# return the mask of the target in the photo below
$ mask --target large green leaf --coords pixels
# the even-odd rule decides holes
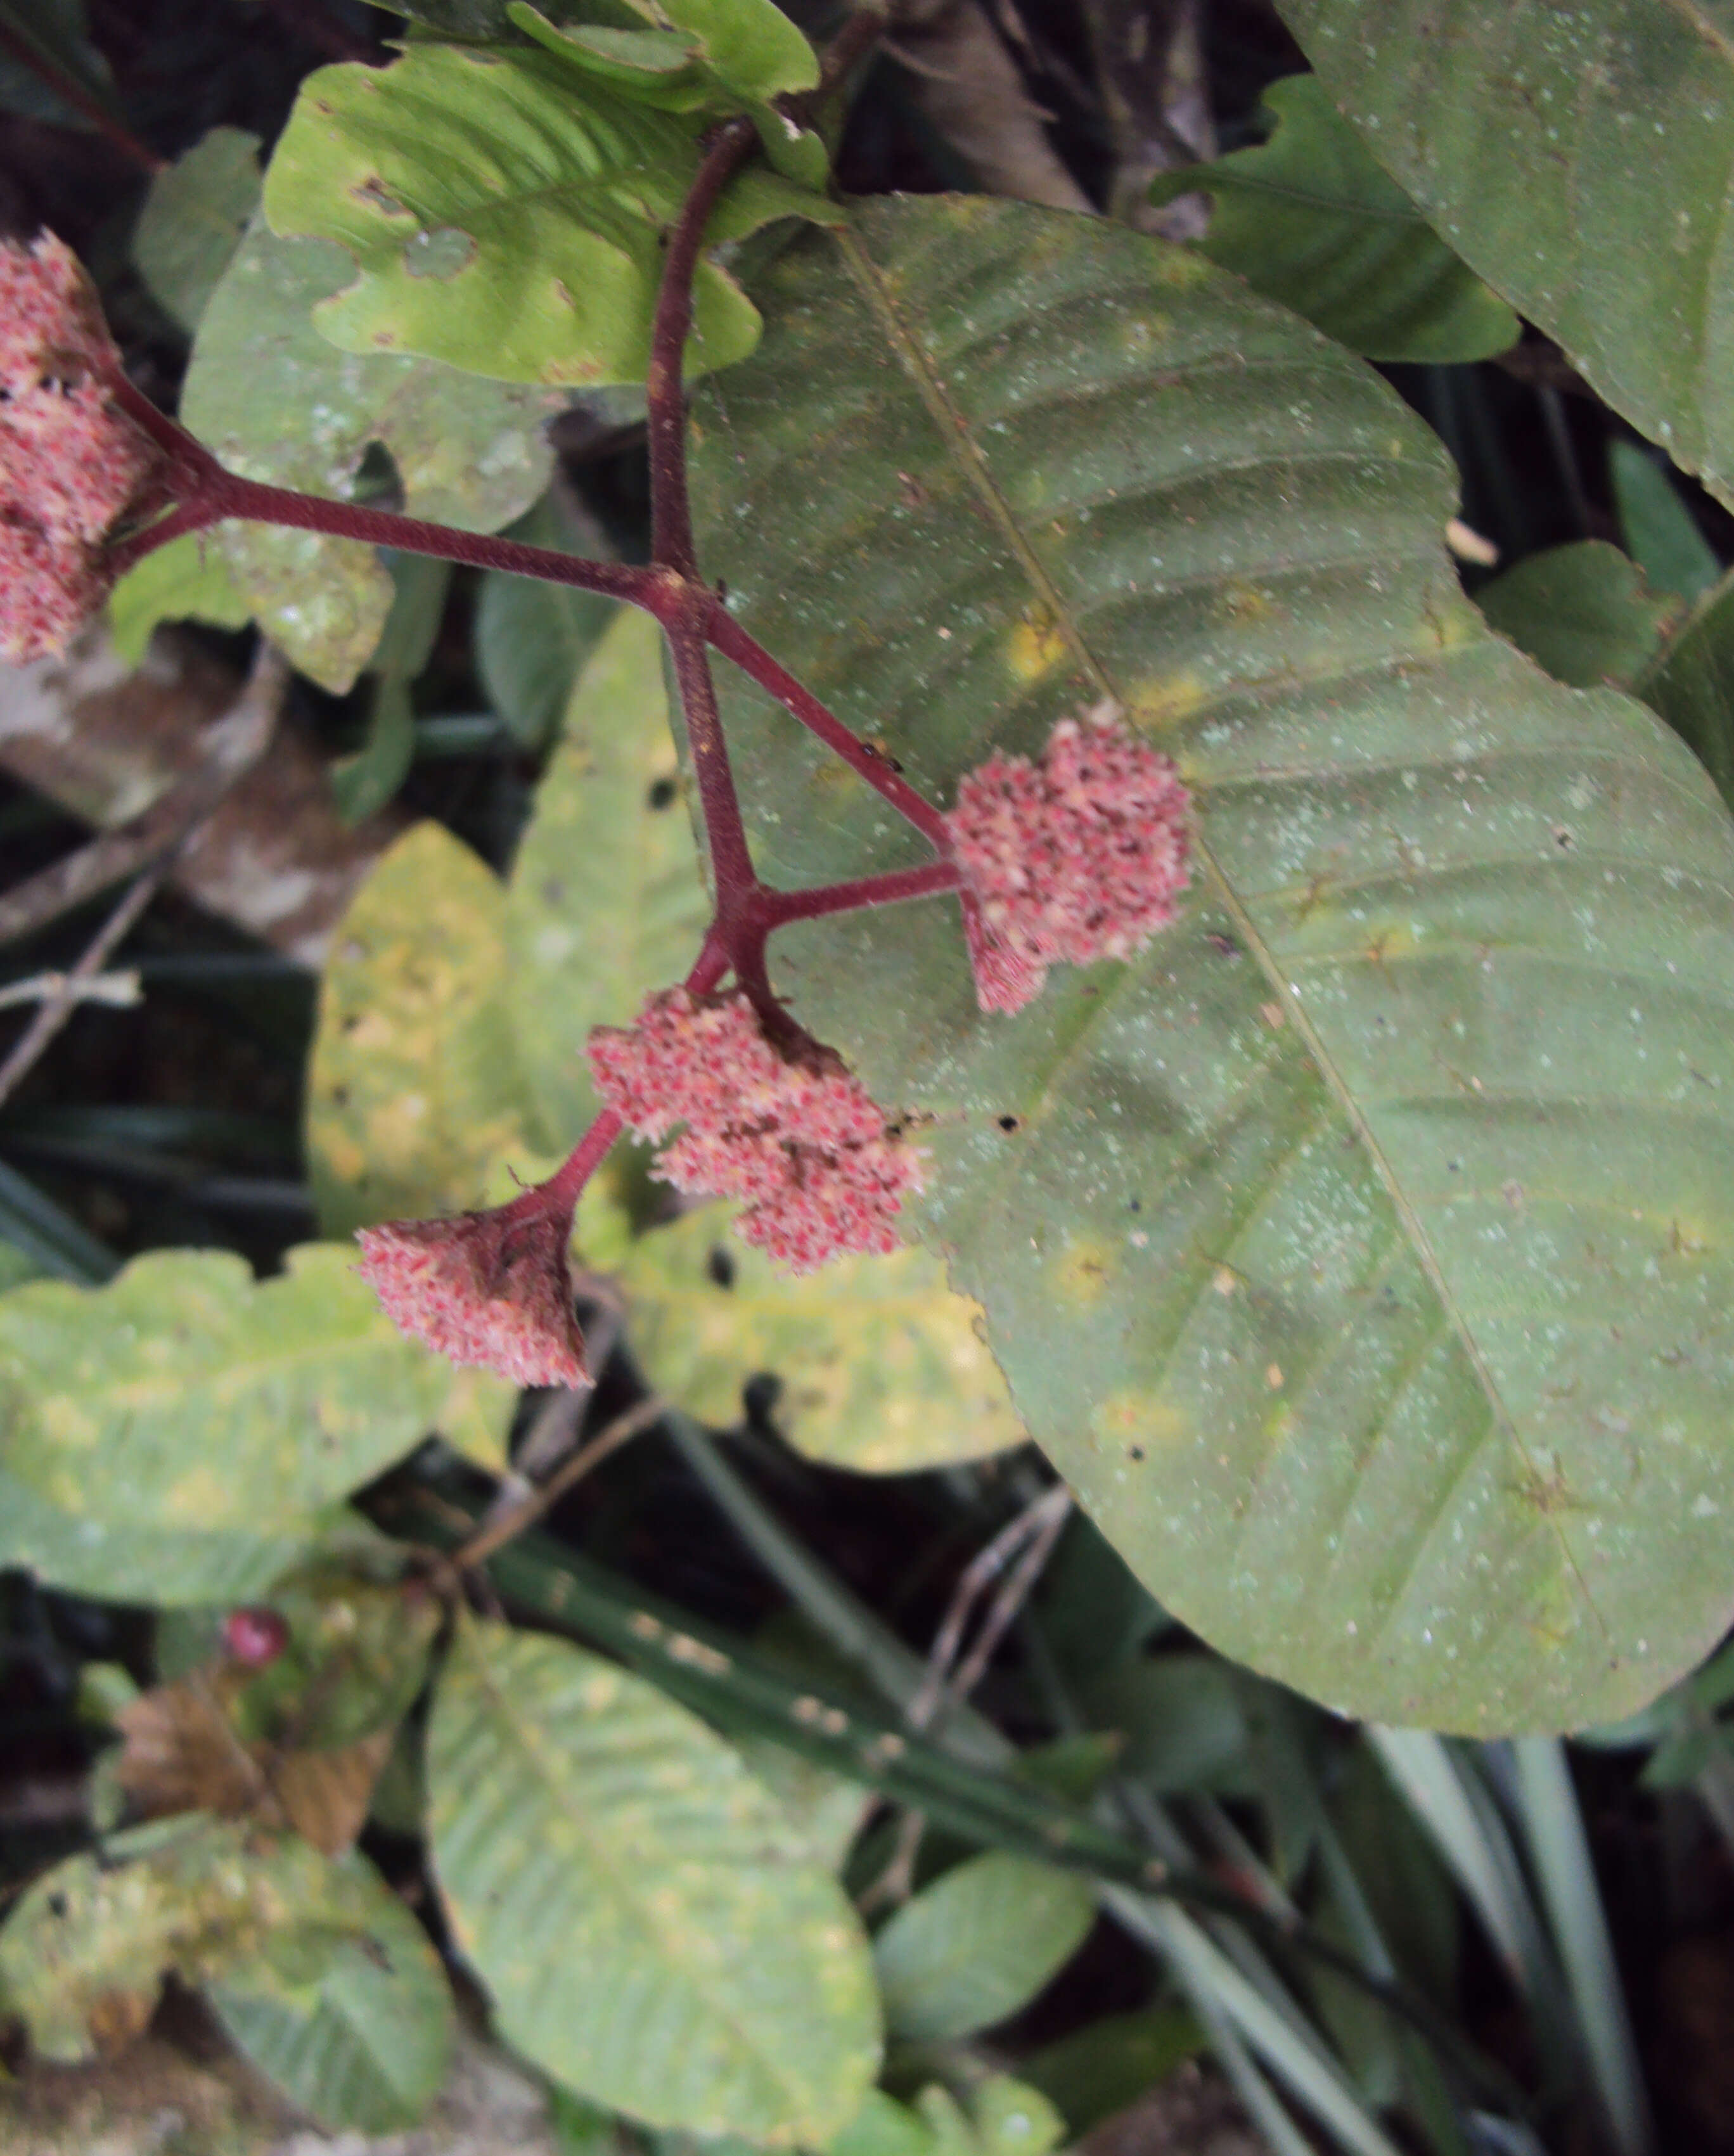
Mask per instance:
[[[664,228],[674,220],[699,166],[700,121],[622,100],[543,49],[495,49],[414,44],[387,71],[347,64],[319,70],[306,80],[265,179],[264,208],[274,231],[341,243],[351,259],[352,282],[315,309],[321,333],[351,352],[421,353],[506,382],[583,385],[644,379]],[[753,348],[757,313],[732,277],[706,258],[695,276],[689,365],[694,372],[728,364]],[[759,169],[748,169],[729,187],[707,228],[711,244],[740,239],[777,216],[839,214],[821,198]]]
[[[725,575],[741,619],[938,798],[993,745],[1030,751],[1057,717],[1110,694],[1179,761],[1196,807],[1195,887],[1174,927],[1135,963],[1063,973],[1014,1019],[977,1015],[953,906],[885,908],[779,937],[777,976],[803,1020],[849,1055],[887,1106],[925,1113],[934,1168],[914,1215],[981,1303],[1020,1413],[1152,1593],[1218,1647],[1352,1712],[1471,1730],[1567,1724],[1624,1710],[1701,1655],[1734,1599],[1730,1339],[1734,844],[1724,809],[1690,752],[1630,701],[1562,690],[1485,630],[1439,546],[1452,482],[1439,444],[1368,369],[1194,255],[1118,229],[1003,203],[876,203],[840,241],[803,235],[757,287],[771,326],[760,356],[700,397],[697,482],[707,573]],[[727,710],[765,868],[794,882],[918,858],[921,849],[756,694],[729,685]]]
[[[1449,362],[1484,358],[1516,342],[1521,326],[1514,313],[1453,254],[1332,106],[1316,78],[1301,74],[1272,84],[1264,95],[1276,125],[1270,141],[1203,165],[1162,174],[1152,187],[1152,200],[1163,203],[1196,189],[1209,193],[1214,209],[1200,249],[1360,353],[1384,361]]]
[[[1567,9],[1550,0],[1281,0],[1281,12],[1334,97],[1361,126],[1372,151],[1467,262],[1523,314],[1555,337],[1606,399],[1726,498],[1734,498],[1734,381],[1728,331],[1734,281],[1721,214],[1734,167],[1734,33],[1718,0],[1581,0]]]
[[[656,2125],[776,2143],[821,2144],[852,2115],[872,2079],[878,2053],[876,2002],[867,1946],[841,1888],[809,1856],[775,1803],[721,1739],[648,1685],[566,1643],[480,1624],[460,1627],[436,1696],[428,1740],[431,1844],[439,1886],[458,1942],[488,1988],[505,2038],[577,2093]]]
[[[493,530],[521,514],[546,487],[551,457],[540,430],[554,403],[545,393],[484,385],[450,367],[370,348],[363,354],[341,352],[315,331],[310,310],[346,283],[350,258],[332,244],[277,238],[256,219],[216,287],[201,318],[182,399],[181,418],[229,467],[244,475],[341,500],[351,496],[370,443],[391,452],[408,513],[472,530]],[[298,667],[334,691],[348,688],[377,644],[393,599],[392,580],[371,547],[276,527],[233,523],[219,527],[214,540],[265,629]]]
[[[264,1589],[326,1527],[343,1498],[437,1427],[449,1427],[470,1444],[503,1422],[511,1395],[499,1379],[453,1369],[397,1333],[341,1245],[310,1245],[293,1253],[282,1276],[256,1283],[244,1260],[225,1253],[164,1251],[137,1259],[104,1289],[35,1281],[0,1296],[0,1562],[31,1567],[55,1585],[97,1597],[177,1604],[244,1599]]]
[[[998,1851],[969,1858],[929,1885],[895,1913],[875,1939],[875,1953],[889,2029],[897,2035],[924,2042],[962,2038],[1005,2019],[1029,2003],[1073,1955],[1092,1926],[1095,1909],[1089,1887],[1079,1876]]]
[[[531,1128],[545,1148],[565,1150],[597,1111],[582,1051],[593,1025],[630,1024],[647,993],[680,979],[695,959],[710,916],[669,726],[660,632],[646,614],[622,608],[581,673],[515,864],[503,915],[507,960],[502,991],[534,1110]]]
[[[772,1414],[787,1440],[809,1457],[866,1472],[904,1472],[983,1455],[1024,1441],[1002,1376],[981,1337],[979,1306],[949,1288],[938,1260],[919,1249],[839,1260],[811,1275],[793,1279],[729,1233],[732,1208],[711,1205],[637,1240],[618,1268],[630,1311],[632,1344],[650,1383],[691,1414],[721,1425],[739,1419],[743,1383],[758,1372],[772,1372],[781,1382]]]

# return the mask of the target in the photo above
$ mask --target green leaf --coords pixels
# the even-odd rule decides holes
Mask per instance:
[[[916,2041],[947,2041],[967,2036],[1010,2017],[1043,1989],[1079,1948],[1094,1922],[1094,1901],[1087,1884],[1075,1874],[995,1851],[969,1859],[947,1872],[899,1908],[875,1938],[874,1951],[890,2032]]]
[[[331,1862],[319,1902],[300,1906],[292,1927],[268,1933],[257,1953],[236,1959],[208,1987],[212,2005],[231,2039],[296,2107],[327,2130],[386,2133],[416,2124],[443,2085],[449,2061],[454,2024],[451,1995],[437,1955],[418,1923],[365,1858],[351,1851]]]
[[[134,234],[132,254],[151,294],[177,324],[190,333],[196,329],[209,298],[238,248],[257,207],[261,187],[258,136],[221,126],[210,131],[190,150],[153,177]]]
[[[369,444],[380,443],[391,454],[409,514],[471,530],[493,530],[518,516],[546,487],[551,458],[541,431],[552,400],[521,388],[490,388],[441,365],[369,350],[366,357],[339,352],[314,330],[311,308],[346,283],[350,258],[328,244],[280,239],[255,220],[213,293],[199,324],[182,401],[181,418],[233,470],[254,478],[340,500],[352,496]],[[332,691],[346,690],[376,649],[392,605],[392,582],[371,547],[308,533],[233,521],[218,527],[213,539],[266,631],[300,669]]]
[[[1721,212],[1734,157],[1734,48],[1721,11],[1690,0],[1583,0],[1570,10],[1489,0],[1281,0],[1281,13],[1334,99],[1359,126],[1382,164],[1475,270],[1562,346],[1601,396],[1726,499],[1734,487],[1734,381],[1723,352],[1731,289]]]
[[[502,993],[534,1111],[529,1128],[546,1150],[564,1152],[597,1111],[582,1051],[596,1024],[629,1024],[646,994],[682,977],[695,958],[710,916],[669,726],[660,632],[647,614],[623,608],[604,634],[578,680],[516,862],[502,917],[506,952]]]
[[[1057,2107],[1073,2137],[1082,2137],[1100,2121],[1127,2107],[1204,2048],[1207,2037],[1193,2015],[1181,2007],[1152,2007],[1103,2017],[1019,2060],[1019,2074]]]
[[[499,1427],[512,1396],[499,1380],[454,1370],[398,1334],[357,1272],[347,1246],[313,1245],[292,1253],[284,1276],[256,1283],[244,1261],[227,1253],[163,1251],[135,1260],[105,1289],[80,1291],[59,1282],[33,1282],[0,1296],[0,1562],[32,1568],[54,1585],[96,1597],[174,1604],[242,1600],[263,1591],[326,1528],[342,1498],[438,1427],[475,1434]]]
[[[1490,624],[1560,680],[1575,687],[1629,686],[1661,648],[1666,632],[1680,613],[1679,602],[1651,591],[1640,568],[1626,555],[1604,542],[1592,541],[1557,547],[1527,558],[1475,592],[1476,603]]]
[[[115,584],[109,598],[110,634],[117,654],[130,666],[141,663],[153,631],[162,622],[196,619],[224,629],[244,629],[253,618],[252,603],[234,582],[223,551],[211,535],[188,532],[149,553]]]
[[[414,752],[414,719],[410,690],[428,660],[443,617],[451,577],[451,563],[432,557],[398,553],[390,557],[394,598],[371,665],[374,680],[363,748],[331,766],[330,778],[340,817],[351,825],[377,812],[394,797],[408,773]]]
[[[834,1879],[807,1858],[777,1806],[720,1738],[648,1686],[591,1655],[553,1640],[469,1623],[460,1628],[434,1701],[428,1738],[431,1841],[439,1887],[459,1943],[491,1994],[500,2034],[532,2061],[582,2095],[656,2125],[773,2143],[823,2143],[853,2114],[872,2078],[879,2053],[870,1961],[851,1907]]]
[[[571,51],[585,66],[611,65],[623,75],[636,69],[649,78],[644,87],[654,96],[659,75],[669,90],[679,92],[680,74],[690,72],[700,84],[695,105],[721,113],[737,107],[730,100],[753,104],[816,88],[819,74],[817,55],[802,31],[772,0],[629,0],[634,12],[657,28],[644,31],[599,29],[591,25],[557,26],[526,0],[512,0],[507,11],[512,23],[552,51]]]
[[[346,64],[319,70],[306,80],[267,174],[264,201],[274,230],[342,243],[354,280],[314,310],[320,331],[352,352],[418,352],[506,382],[582,385],[644,380],[664,227],[673,222],[698,167],[700,121],[618,98],[546,51],[414,44],[387,70]],[[758,337],[758,316],[735,281],[708,257],[697,268],[687,367],[695,374],[744,357]],[[711,245],[737,239],[779,216],[840,217],[821,198],[761,170],[748,169],[725,192],[706,235]]]
[[[1721,572],[1719,562],[1673,483],[1665,464],[1637,444],[1617,439],[1608,446],[1609,474],[1626,547],[1657,592],[1675,593],[1690,602],[1699,598],[1715,584]]]
[[[633,1347],[650,1383],[700,1419],[726,1426],[739,1419],[742,1385],[757,1372],[772,1372],[781,1382],[772,1414],[787,1439],[808,1457],[859,1471],[900,1473],[982,1456],[1025,1441],[1001,1375],[982,1339],[980,1306],[948,1288],[940,1260],[920,1249],[838,1260],[810,1275],[791,1279],[730,1233],[732,1208],[708,1206],[636,1240],[618,1270],[630,1310]]]
[[[1123,1739],[1123,1771],[1157,1796],[1204,1790],[1239,1797],[1254,1793],[1248,1753],[1249,1734],[1242,1695],[1234,1671],[1216,1657],[1183,1651],[1129,1660],[1097,1676],[1085,1691],[1091,1725],[1113,1731]]]
[[[1634,690],[1690,744],[1728,799],[1734,802],[1734,578],[1728,578],[1696,608],[1634,682]]]
[[[1521,327],[1515,313],[1453,254],[1403,192],[1377,165],[1312,75],[1298,75],[1274,83],[1263,95],[1275,126],[1269,141],[1206,164],[1159,175],[1150,198],[1160,204],[1198,190],[1209,193],[1214,206],[1208,234],[1198,244],[1210,259],[1246,276],[1257,290],[1296,310],[1328,335],[1372,359],[1424,362],[1467,362],[1488,357],[1516,342]]]
[[[1734,1223],[1720,1172],[1734,1095],[1734,926],[1719,895],[1734,866],[1727,814],[1689,752],[1629,699],[1560,688],[1485,630],[1439,542],[1456,484],[1438,443],[1369,370],[1193,254],[1101,223],[993,201],[908,200],[865,204],[839,239],[801,234],[756,287],[772,326],[759,357],[700,394],[695,480],[706,573],[725,576],[741,622],[940,801],[990,747],[1032,751],[1057,718],[1110,695],[1179,762],[1196,808],[1195,884],[1178,921],[1134,963],[1064,972],[1015,1019],[977,1014],[952,906],[886,907],[779,935],[774,976],[803,1023],[846,1054],[887,1108],[931,1116],[929,1189],[911,1211],[987,1317],[1019,1414],[1153,1594],[1217,1647],[1349,1712],[1469,1730],[1564,1726],[1625,1711],[1700,1657],[1734,1597],[1727,1347]],[[794,885],[921,858],[883,808],[756,695],[725,679],[726,716],[764,873]]]
[[[579,674],[618,609],[613,600],[536,578],[490,571],[482,577],[475,615],[475,657],[478,675],[490,704],[522,747],[539,752],[553,739]],[[598,557],[606,551],[599,531],[581,531],[566,515],[551,491],[509,531],[523,542]]]
[[[521,1089],[503,1002],[505,894],[491,870],[439,824],[417,824],[387,851],[358,891],[336,934],[321,986],[318,1022],[307,1081],[307,1142],[311,1178],[322,1226],[334,1236],[381,1219],[467,1209],[485,1202],[490,1166],[507,1147],[523,1145]]]
[[[330,2102],[329,2123],[348,2123],[338,2107],[385,2116],[384,2093],[431,2092],[443,2074],[450,2036],[451,2005],[437,1958],[417,1925],[362,1857],[327,1861],[300,1840],[195,1815],[142,1826],[110,1838],[100,1851],[65,1861],[26,1888],[0,1932],[0,1999],[28,2023],[34,2048],[45,2059],[75,2062],[141,2030],[167,1969],[190,1984],[214,1984],[219,2013],[238,2006],[236,2035],[295,2099],[318,2112]],[[408,2123],[401,2102],[392,2115]]]

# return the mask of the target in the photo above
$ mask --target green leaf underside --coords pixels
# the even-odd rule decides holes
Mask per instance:
[[[1723,214],[1734,177],[1734,38],[1724,12],[1693,0],[1586,0],[1566,12],[1547,0],[1281,0],[1280,11],[1334,98],[1360,126],[1377,157],[1471,267],[1561,345],[1602,396],[1725,499],[1734,498],[1734,381],[1728,331],[1734,281]]]
[[[1198,246],[1210,259],[1246,276],[1259,292],[1298,311],[1325,332],[1368,357],[1386,361],[1455,362],[1486,357],[1516,343],[1521,329],[1515,314],[1451,253],[1334,108],[1316,78],[1302,74],[1275,83],[1263,95],[1278,124],[1270,141],[1213,162],[1158,177],[1151,199],[1162,203],[1198,189],[1209,192],[1214,206],[1208,231]]]
[[[385,2133],[416,2124],[444,2082],[454,2026],[451,1995],[438,1957],[418,1922],[363,1856],[351,1851],[330,1863],[326,1909],[310,1911],[302,1922],[265,1938],[259,1952],[239,1959],[208,1986],[211,2003],[232,2041],[304,2112],[329,2130]]]
[[[1490,624],[1560,680],[1576,687],[1629,686],[1660,651],[1666,631],[1682,610],[1679,599],[1649,590],[1642,572],[1631,559],[1606,542],[1589,541],[1562,546],[1528,557],[1476,592],[1476,603]]]
[[[313,1245],[292,1254],[285,1276],[256,1284],[244,1260],[224,1253],[161,1252],[136,1260],[103,1290],[37,1281],[0,1296],[0,1562],[30,1567],[54,1585],[100,1598],[179,1604],[239,1600],[261,1592],[336,1521],[342,1498],[443,1424],[473,1434],[503,1423],[510,1395],[499,1379],[458,1372],[399,1337],[357,1272],[349,1247]]]
[[[1728,820],[1690,754],[1629,701],[1562,690],[1485,631],[1438,543],[1451,494],[1439,445],[1367,369],[1185,250],[1019,205],[939,200],[872,204],[840,243],[803,236],[757,287],[772,326],[759,358],[708,388],[696,408],[703,556],[751,629],[937,798],[992,746],[1033,750],[1056,717],[1111,692],[1182,765],[1203,840],[1183,918],[1134,963],[1062,972],[1016,1019],[979,1018],[952,906],[887,908],[779,937],[777,978],[805,1024],[844,1050],[886,1106],[926,1113],[934,1169],[916,1214],[978,1301],[1021,1415],[1152,1593],[1220,1649],[1355,1713],[1464,1730],[1562,1725],[1622,1712],[1695,1659],[1721,1626],[1731,1594],[1727,1152],[1734,916]],[[724,683],[767,872],[799,882],[919,857],[919,846],[742,683]]]
[[[235,128],[217,127],[153,178],[133,235],[133,257],[151,293],[183,330],[192,331],[257,206],[260,192],[259,137]]]
[[[264,203],[274,230],[341,243],[351,264],[346,287],[315,309],[320,332],[350,352],[418,353],[505,382],[582,385],[643,381],[662,255],[660,230],[674,221],[698,166],[700,122],[618,98],[546,51],[413,45],[386,71],[348,64],[320,70],[307,80],[267,175]],[[705,258],[695,275],[689,372],[727,365],[751,351],[758,332],[757,312],[728,273]],[[741,175],[722,198],[707,234],[711,244],[741,238],[777,216],[840,216],[820,198],[756,168]]]
[[[208,533],[187,533],[148,554],[115,585],[108,601],[110,632],[116,652],[128,665],[137,665],[143,658],[154,629],[162,622],[194,619],[230,630],[243,628],[252,619],[252,608],[231,575],[223,551]]]
[[[876,2000],[865,1940],[837,1882],[809,1859],[776,1804],[722,1741],[646,1684],[567,1644],[481,1624],[461,1627],[435,1697],[428,1743],[430,1830],[435,1870],[458,1943],[488,1988],[504,2037],[569,2088],[656,2126],[820,2146],[853,2115],[872,2078],[878,2056]]]
[[[889,2027],[895,2035],[917,2041],[946,2041],[966,2036],[1007,2018],[1029,2003],[1072,1956],[1092,1926],[1095,1909],[1090,1887],[1079,1876],[1002,1852],[988,1852],[953,1867],[896,1911],[875,1939],[875,1955]]]
[[[979,1308],[949,1289],[939,1261],[919,1249],[836,1260],[809,1276],[792,1279],[729,1232],[732,1208],[711,1205],[638,1240],[618,1270],[630,1306],[634,1348],[651,1383],[699,1419],[725,1425],[739,1418],[743,1383],[758,1371],[774,1373],[782,1383],[772,1412],[780,1431],[804,1455],[839,1466],[874,1472],[905,1472],[990,1454],[1025,1440],[998,1370],[979,1336]]]
[[[432,361],[341,352],[316,332],[310,310],[348,281],[350,257],[331,244],[280,239],[255,220],[213,293],[200,322],[181,403],[181,418],[229,468],[250,477],[336,499],[350,498],[370,442],[381,442],[393,458],[408,513],[470,530],[494,530],[520,515],[544,490],[552,461],[541,430],[555,403],[546,393],[489,384]],[[392,603],[392,581],[371,547],[276,527],[228,522],[211,538],[265,630],[299,669],[335,693],[349,688],[377,647]]]

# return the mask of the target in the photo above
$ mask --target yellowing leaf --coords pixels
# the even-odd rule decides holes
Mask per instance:
[[[162,1251],[135,1260],[100,1290],[38,1281],[0,1296],[0,1562],[30,1567],[54,1584],[96,1597],[180,1604],[241,1600],[259,1593],[342,1518],[342,1500],[433,1430],[450,1424],[473,1442],[476,1424],[503,1425],[513,1394],[498,1378],[460,1372],[398,1335],[356,1270],[350,1248],[325,1244],[292,1251],[284,1276],[256,1282],[244,1260],[225,1253]]]
[[[357,894],[331,942],[308,1081],[308,1150],[321,1223],[334,1235],[387,1219],[467,1209],[484,1203],[489,1168],[502,1150],[522,1144],[521,1090],[505,1010],[505,893],[491,870],[441,825],[429,821],[413,828],[382,857]]]
[[[757,1372],[772,1372],[782,1382],[772,1414],[793,1444],[811,1458],[864,1471],[900,1472],[974,1458],[1023,1442],[1026,1435],[982,1333],[980,1306],[948,1287],[941,1260],[912,1245],[891,1255],[837,1259],[813,1274],[791,1279],[730,1233],[731,1208],[708,1206],[637,1240],[619,1269],[629,1303],[634,1347],[651,1383],[699,1418],[723,1424],[739,1417],[742,1383]]]
[[[844,1892],[733,1751],[695,1717],[619,1668],[562,1641],[468,1622],[460,1626],[436,1693],[428,1738],[430,1835],[437,1876],[455,1938],[490,1994],[501,2035],[567,2088],[654,2125],[777,2145],[821,2146],[857,2109],[879,2061],[877,2005],[865,1940]]]
[[[505,943],[502,993],[533,1108],[531,1127],[546,1149],[564,1151],[597,1112],[583,1050],[593,1025],[630,1024],[647,993],[681,978],[695,957],[710,916],[670,729],[660,631],[647,614],[622,608],[580,674],[515,865],[501,917]]]

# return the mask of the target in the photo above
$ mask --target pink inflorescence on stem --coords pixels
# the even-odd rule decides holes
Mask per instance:
[[[1039,761],[996,753],[961,782],[956,805],[945,819],[963,874],[965,926],[980,1005],[984,1010],[1016,1011],[1039,992],[1049,964],[1127,957],[1173,917],[1177,895],[1188,883],[1187,790],[1172,761],[1129,732],[1111,704],[1056,724]]]
[[[890,1252],[899,1240],[891,1225],[905,1192],[921,1187],[921,1167],[916,1151],[888,1126],[885,1112],[830,1050],[802,1040],[787,1055],[769,1040],[752,1003],[739,990],[703,997],[677,988],[651,996],[634,1027],[594,1029],[587,1050],[598,1091],[631,1127],[654,1142],[685,1127],[659,1158],[658,1175],[684,1191],[747,1200],[739,1229],[742,1237],[793,1272],[807,1271],[844,1252]]]
[[[361,1231],[362,1270],[396,1325],[457,1363],[485,1366],[520,1385],[577,1386],[589,1383],[567,1256],[572,1222],[572,1204],[544,1199],[545,1185],[502,1207],[440,1219],[392,1222]]]
[[[29,248],[14,241],[0,242],[0,656],[19,661],[59,651],[101,603],[111,583],[100,544],[119,517],[144,496],[164,462],[161,453],[110,402],[110,388],[120,374],[120,357],[105,326],[95,292],[72,253],[53,234],[43,234]]]

